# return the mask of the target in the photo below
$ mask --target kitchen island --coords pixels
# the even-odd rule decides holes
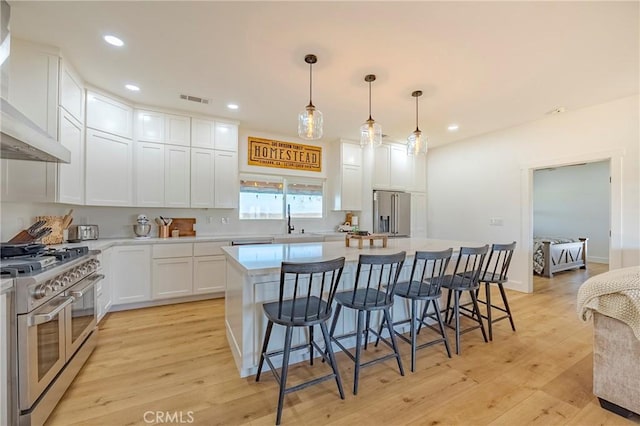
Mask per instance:
[[[227,285],[225,295],[225,321],[227,338],[241,377],[245,377],[256,373],[263,338],[267,322],[262,310],[262,304],[277,300],[279,291],[280,269],[281,262],[313,262],[345,257],[346,261],[338,291],[353,288],[356,268],[360,254],[389,254],[405,251],[407,258],[400,276],[400,280],[409,278],[413,257],[416,251],[436,251],[454,248],[454,257],[461,246],[477,247],[484,244],[469,242],[416,238],[397,238],[388,240],[387,247],[373,246],[366,246],[361,249],[354,247],[346,247],[344,241],[313,243],[232,246],[222,248],[227,258]],[[355,331],[356,313],[348,309],[343,311],[336,330],[338,335]],[[270,349],[283,347],[284,327],[274,327],[271,337]],[[294,329],[293,344],[299,344],[306,341],[306,329]],[[303,350],[291,354],[290,363],[295,363],[308,359],[309,354]],[[406,314],[404,303],[396,303],[393,310],[394,318],[404,318]],[[355,346],[355,339],[345,340],[346,347]],[[374,316],[371,324],[377,324],[378,318]],[[321,340],[320,333],[316,333],[316,339]]]

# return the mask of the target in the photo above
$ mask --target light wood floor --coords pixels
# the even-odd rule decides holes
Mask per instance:
[[[606,271],[606,265],[591,264],[588,270],[559,273],[552,279],[535,277],[535,294],[508,293],[518,332],[512,332],[507,321],[494,324],[494,342],[484,343],[478,330],[462,336],[462,356],[446,357],[443,345],[433,346],[419,351],[417,372],[409,373],[409,346],[400,343],[407,376],[401,377],[393,360],[361,370],[359,396],[352,396],[353,364],[342,354],[337,355],[347,397],[340,401],[334,382],[329,381],[286,396],[282,424],[337,424],[514,425],[534,424],[617,425],[640,423],[638,418],[627,420],[601,409],[592,392],[592,324],[579,321],[576,312],[575,294],[586,277]],[[158,412],[182,415],[181,421],[199,425],[274,424],[277,401],[277,386],[271,374],[265,373],[261,382],[255,383],[253,377],[240,379],[227,344],[224,327],[224,301],[220,299],[207,301],[112,313],[101,323],[99,346],[49,419],[48,425],[150,425]],[[327,366],[318,362],[315,366],[297,365],[290,373],[293,382],[327,370]]]

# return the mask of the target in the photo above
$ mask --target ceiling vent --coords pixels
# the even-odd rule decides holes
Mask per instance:
[[[189,95],[181,94],[180,99],[186,100],[207,105],[211,102],[209,99]]]

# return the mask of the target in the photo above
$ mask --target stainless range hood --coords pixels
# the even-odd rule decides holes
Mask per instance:
[[[0,0],[0,17],[1,21],[0,30],[0,59],[2,90],[0,94],[0,132],[0,158],[52,162],[70,163],[71,154],[69,150],[34,123],[6,100],[8,91],[10,39],[9,22],[10,8],[6,0]]]

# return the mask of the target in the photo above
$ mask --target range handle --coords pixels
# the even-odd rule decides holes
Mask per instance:
[[[55,317],[69,305],[75,301],[74,297],[69,297],[63,302],[50,312],[34,314],[28,317],[27,321],[27,325],[30,327],[52,321]]]
[[[73,297],[79,299],[83,297],[86,291],[94,287],[97,282],[105,278],[105,275],[101,274],[95,274],[85,279],[88,283],[79,288],[75,288],[68,293]]]

